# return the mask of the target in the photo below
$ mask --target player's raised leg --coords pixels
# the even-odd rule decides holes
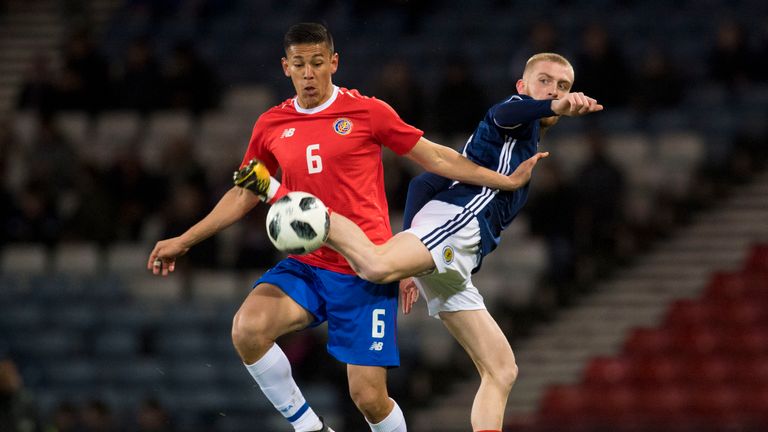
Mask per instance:
[[[305,328],[314,320],[313,316],[277,287],[271,284],[261,283],[255,287],[240,307],[233,320],[232,337],[235,347],[246,367],[265,395],[275,407],[293,426],[296,432],[323,431],[329,430],[309,406],[293,378],[289,361],[275,341],[279,336]]]
[[[471,414],[471,423],[474,431],[501,431],[505,408],[509,393],[516,379],[518,370],[512,350],[502,331],[486,309],[449,312],[440,312],[439,316],[449,331],[471,357],[481,377],[481,383],[473,403]]]
[[[399,233],[380,246],[372,243],[361,229],[353,221],[333,211],[330,216],[331,220],[327,245],[341,253],[360,277],[372,282],[382,284],[392,282],[431,270],[435,265],[431,254],[418,237],[408,232]]]

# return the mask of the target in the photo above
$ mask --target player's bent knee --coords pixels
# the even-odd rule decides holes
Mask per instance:
[[[505,364],[493,373],[498,384],[504,388],[511,389],[515,382],[517,378],[518,374],[518,367],[514,361],[512,361]]]
[[[239,352],[250,349],[258,349],[268,345],[273,341],[269,334],[269,322],[263,314],[245,314],[240,311],[234,316],[232,327],[232,339],[233,343]]]
[[[350,394],[351,398],[357,407],[368,419],[380,417],[386,409],[388,398],[381,396],[381,392],[374,388],[370,387],[367,387],[362,389],[350,389]]]

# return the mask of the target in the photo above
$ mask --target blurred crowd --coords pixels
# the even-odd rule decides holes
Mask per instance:
[[[117,415],[109,404],[98,398],[91,399],[81,405],[65,400],[59,403],[48,416],[41,413],[33,394],[27,390],[14,360],[10,357],[0,354],[0,430],[8,432],[172,432],[176,430],[166,409],[157,399],[147,398],[142,401],[130,421],[126,422],[124,417]]]

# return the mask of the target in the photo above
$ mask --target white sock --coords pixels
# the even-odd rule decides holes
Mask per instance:
[[[394,404],[393,408],[389,415],[382,421],[376,424],[368,423],[372,432],[406,432],[407,430],[404,416],[400,408],[396,402],[390,398]]]
[[[292,377],[290,363],[285,355],[278,345],[274,344],[272,348],[260,359],[251,365],[244,365],[258,384],[265,395],[275,407],[293,426],[296,432],[306,432],[319,430],[322,426],[320,419],[309,406]]]

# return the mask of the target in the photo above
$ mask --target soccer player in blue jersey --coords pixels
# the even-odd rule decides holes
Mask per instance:
[[[481,383],[472,406],[471,421],[474,432],[501,432],[507,398],[518,372],[512,350],[505,336],[485,307],[482,296],[472,282],[470,275],[479,269],[482,258],[497,248],[501,233],[519,213],[528,196],[529,184],[512,191],[503,191],[453,181],[431,173],[425,173],[413,179],[410,185],[405,210],[405,230],[379,246],[372,243],[356,225],[337,213],[332,213],[328,244],[346,257],[355,271],[365,279],[378,283],[386,283],[416,276],[400,282],[404,313],[408,313],[418,296],[416,286],[426,299],[429,314],[440,318],[451,333],[471,357],[481,375]],[[543,133],[557,122],[560,116],[579,116],[603,110],[603,106],[584,94],[570,91],[574,81],[574,71],[567,59],[555,53],[539,53],[527,61],[522,78],[515,83],[518,93],[491,107],[466,144],[462,154],[477,164],[507,175],[518,169],[529,174],[538,160],[548,154],[538,152],[538,144]]]

